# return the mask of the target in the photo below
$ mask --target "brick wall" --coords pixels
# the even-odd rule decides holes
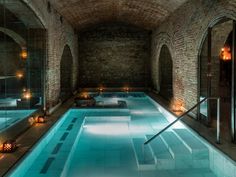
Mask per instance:
[[[145,87],[148,83],[149,74],[147,67],[149,62],[150,50],[150,38],[149,31],[143,30],[136,27],[126,25],[122,24],[104,24],[96,27],[79,33],[79,66],[80,70],[79,77],[79,87],[97,87],[100,85],[107,87],[121,87],[126,86],[141,87]]]
[[[197,102],[198,98],[198,62],[201,49],[205,38],[207,33],[207,27],[212,26],[225,16],[236,20],[236,2],[233,0],[222,1],[224,0],[217,1],[207,0],[202,1],[196,0],[191,0],[186,3],[173,14],[157,29],[153,32],[152,39],[152,55],[151,59],[152,67],[151,66],[152,74],[152,82],[155,89],[159,90],[158,69],[158,64],[160,49],[163,44],[166,44],[170,50],[171,56],[172,54],[173,62],[174,98],[184,100],[186,108],[190,108],[192,106]]]

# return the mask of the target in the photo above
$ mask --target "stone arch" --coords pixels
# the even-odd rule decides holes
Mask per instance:
[[[159,65],[160,53],[163,45],[166,45],[168,48],[170,52],[172,57],[174,57],[174,54],[173,45],[171,41],[171,37],[168,34],[164,33],[160,33],[153,37],[153,39],[158,39],[155,41],[153,41],[153,46],[152,48],[153,52],[151,67],[152,67],[151,69],[152,85],[153,89],[157,91],[158,93],[160,90],[159,73]]]
[[[26,47],[26,40],[18,34],[12,30],[2,27],[0,27],[0,32],[3,32],[4,33],[13,39],[16,43],[20,45],[22,49],[25,49]]]
[[[198,96],[197,94],[198,99],[200,98],[202,90],[201,89],[201,82],[200,84],[201,78],[201,62],[204,56],[206,60],[207,60],[206,56],[207,55],[203,56],[204,51],[203,53],[204,48],[206,48],[207,42],[207,37],[208,31],[207,31],[209,27],[214,27],[214,26],[222,21],[233,20],[234,18],[230,14],[222,13],[216,16],[212,17],[212,18],[208,23],[206,26],[199,35],[198,39],[199,38],[200,39],[197,45],[197,49],[198,53],[197,52],[198,59],[198,63],[199,67],[198,72]],[[226,38],[225,36],[225,40],[226,40],[228,36],[228,34]],[[215,50],[219,50],[220,49],[218,48]],[[216,51],[213,52],[216,53]],[[221,51],[217,51],[219,52]],[[216,90],[215,92],[217,92]]]
[[[160,92],[159,92],[162,97],[168,100],[171,100],[173,97],[173,63],[171,54],[169,49],[166,44],[161,47],[159,59],[159,76]]]
[[[225,132],[224,136],[227,134],[231,127],[231,111],[232,107],[231,94],[232,87],[231,83],[232,79],[231,77],[232,73],[232,60],[224,61],[220,58],[221,48],[223,48],[229,39],[230,37],[232,40],[233,18],[232,18],[226,14],[223,14],[216,17],[211,20],[206,27],[199,43],[198,60],[199,65],[198,76],[198,99],[202,99],[208,96],[208,91],[209,87],[207,74],[208,74],[208,39],[208,34],[207,30],[209,27],[212,28],[211,33],[211,46],[212,44],[211,53],[211,84],[210,86],[211,96],[220,97],[222,101],[221,102],[220,114],[221,120],[221,129]],[[215,110],[216,106],[214,102],[208,102],[208,104],[203,103],[200,107],[199,112],[199,117],[206,121],[206,123],[211,124],[214,126],[215,122],[214,120],[216,116]],[[212,119],[208,119],[209,116]]]
[[[67,100],[71,95],[72,97],[73,91],[73,58],[70,47],[67,45],[65,45],[61,58],[60,67],[60,100],[63,101]]]

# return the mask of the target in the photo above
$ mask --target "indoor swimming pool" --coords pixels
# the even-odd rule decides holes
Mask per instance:
[[[183,124],[179,122],[162,134],[149,144],[144,146],[143,143],[153,135],[162,129],[176,118],[149,97],[142,93],[128,94],[129,93],[100,95],[96,96],[96,101],[101,101],[108,102],[112,104],[120,100],[126,101],[128,107],[121,109],[116,108],[102,109],[95,108],[91,109],[79,109],[73,108],[67,111],[60,119],[21,161],[9,172],[7,176],[16,177],[58,177],[60,176],[69,177],[157,177],[176,177],[236,177],[236,164],[216,149],[207,143]]]

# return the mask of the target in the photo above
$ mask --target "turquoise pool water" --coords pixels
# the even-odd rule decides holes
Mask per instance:
[[[144,141],[160,130],[176,118],[164,110],[164,109],[142,93],[135,95],[108,95],[98,96],[96,99],[100,101],[116,103],[119,99],[127,102],[128,107],[124,109],[71,109],[62,117],[44,137],[42,141],[35,145],[34,150],[27,155],[18,166],[7,175],[21,177],[25,176],[38,177],[44,176],[51,177],[63,176],[70,177],[165,177],[225,177],[235,177],[236,168],[234,163],[218,151],[202,140],[181,123],[178,123],[173,127],[164,133],[149,145],[143,146]]]

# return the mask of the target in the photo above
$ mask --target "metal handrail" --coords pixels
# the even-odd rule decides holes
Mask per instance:
[[[215,97],[211,97],[207,98],[208,97],[204,98],[204,99],[200,101],[190,109],[181,115],[174,121],[168,125],[155,135],[153,136],[144,143],[144,145],[147,145],[149,143],[165,131],[173,125],[180,120],[186,115],[193,110],[199,105],[206,101],[207,100],[216,99],[217,101],[217,143],[220,143],[220,116],[219,118],[220,110],[220,98]]]

